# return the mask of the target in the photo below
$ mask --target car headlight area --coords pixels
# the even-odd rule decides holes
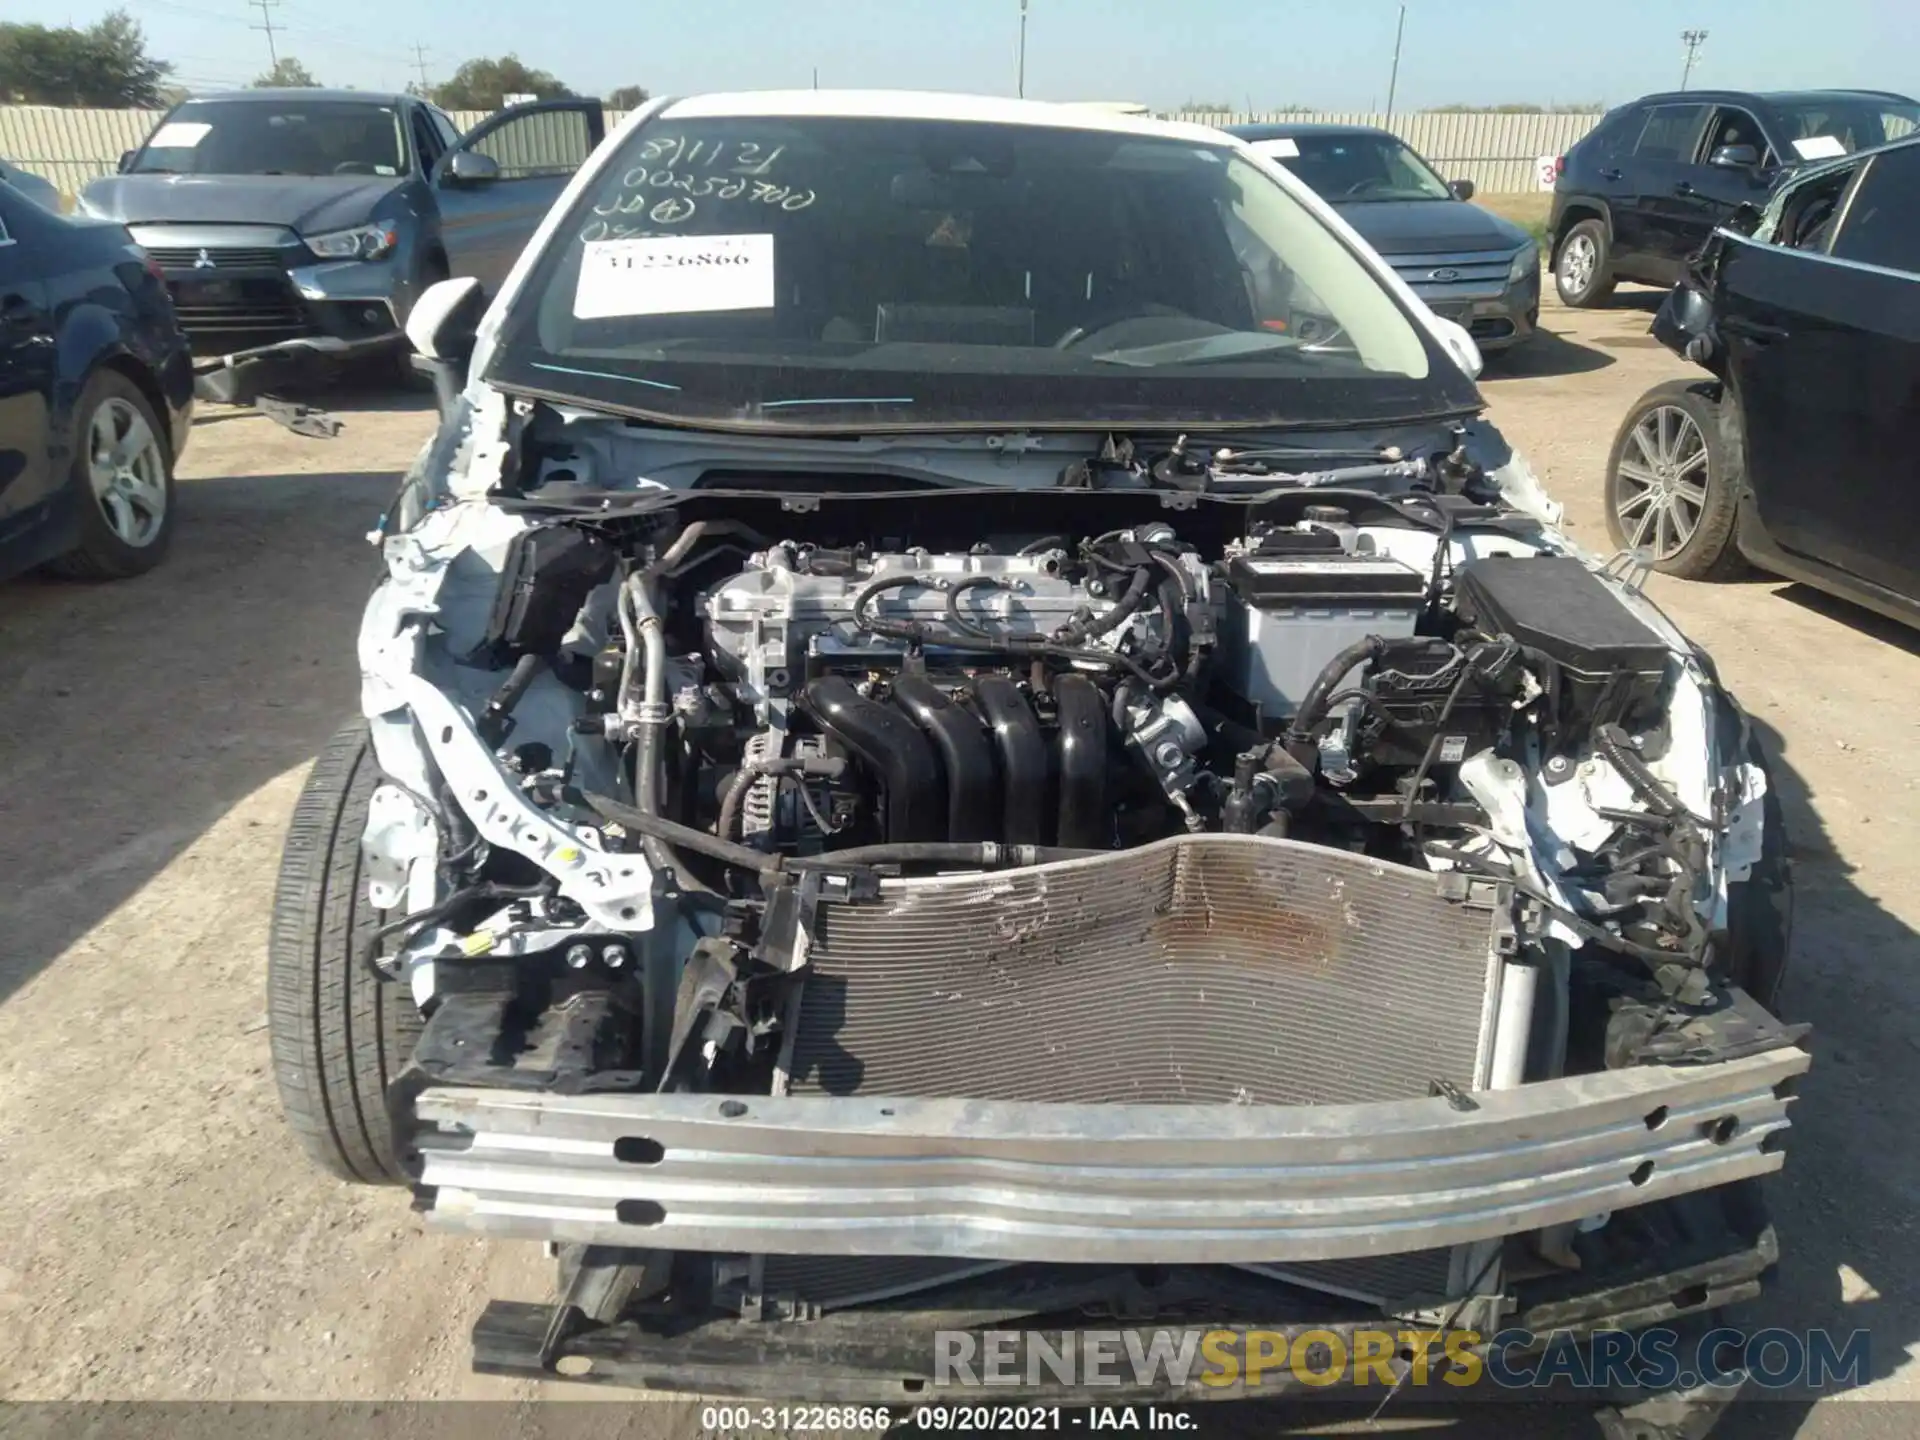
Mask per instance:
[[[383,221],[304,237],[308,249],[322,260],[377,260],[389,254],[398,243],[399,237],[396,229]]]

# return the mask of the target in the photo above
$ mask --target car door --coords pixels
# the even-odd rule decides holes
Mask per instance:
[[[1686,242],[1693,229],[1691,189],[1696,157],[1711,107],[1704,103],[1662,103],[1650,107],[1642,130],[1624,167],[1628,192],[1615,213],[1615,246],[1618,257],[1630,260],[1637,277],[1669,282],[1678,277],[1681,262],[1694,246]]]
[[[21,217],[10,212],[16,207],[31,204],[24,196],[0,196],[0,572],[8,568],[5,553],[35,525],[56,484],[49,423],[56,367],[53,321],[38,266],[23,241]]]
[[[434,183],[451,274],[476,276],[492,291],[499,286],[538,225],[571,178],[604,136],[604,119],[599,100],[546,101],[503,110],[469,131],[435,166]]]
[[[1676,182],[1678,240],[1689,254],[1698,249],[1715,229],[1728,222],[1743,203],[1764,207],[1777,166],[1772,164],[1768,142],[1759,120],[1745,107],[1723,104],[1716,107],[1704,132],[1691,172]],[[1750,151],[1751,162],[1732,163]]]
[[[1920,144],[1864,159],[1830,224],[1797,238],[1811,249],[1743,240],[1730,242],[1716,279],[1715,317],[1746,432],[1746,472],[1758,517],[1776,544],[1898,593],[1920,599]]]

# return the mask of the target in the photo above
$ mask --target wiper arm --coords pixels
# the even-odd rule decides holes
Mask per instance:
[[[1142,368],[1187,364],[1200,364],[1236,359],[1286,349],[1297,349],[1300,343],[1295,337],[1264,333],[1234,331],[1222,334],[1122,348],[1095,354],[1090,357],[1094,362]]]
[[[1190,447],[1187,435],[1180,435],[1169,450],[1147,462],[1144,473],[1157,485],[1204,494],[1225,485],[1242,496],[1252,484],[1274,493],[1305,488],[1336,487],[1383,480],[1424,480],[1432,477],[1434,470],[1426,458],[1406,459],[1396,446],[1376,449],[1377,460],[1318,470],[1297,471],[1271,468],[1266,462],[1269,457],[1357,459],[1367,451],[1360,447],[1347,451],[1290,451],[1284,448],[1251,449],[1240,453],[1227,448]]]
[[[1216,484],[1221,481],[1259,483],[1276,492],[1290,489],[1344,486],[1362,482],[1399,479],[1427,479],[1433,474],[1429,462],[1423,458],[1348,466],[1308,472],[1211,470],[1211,477]]]

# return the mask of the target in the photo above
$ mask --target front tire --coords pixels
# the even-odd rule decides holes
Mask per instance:
[[[1720,402],[1710,384],[1675,380],[1655,387],[1640,397],[1620,425],[1608,457],[1603,508],[1609,537],[1622,550],[1643,550],[1659,572],[1690,580],[1723,580],[1737,577],[1746,567],[1734,541],[1740,484],[1738,460],[1724,438]]]
[[[1610,246],[1605,225],[1599,219],[1586,219],[1574,225],[1562,239],[1555,257],[1554,272],[1556,288],[1563,303],[1576,309],[1598,305],[1612,293],[1616,282],[1612,271]]]
[[[269,1039],[283,1111],[302,1148],[320,1168],[345,1181],[373,1184],[405,1183],[386,1107],[386,1087],[408,1062],[420,1032],[421,1020],[406,988],[374,978],[360,956],[384,917],[370,903],[359,844],[378,773],[365,722],[357,720],[336,732],[316,761],[294,812],[286,838],[270,933],[268,964]]]
[[[173,446],[151,405],[134,381],[119,371],[104,368],[89,378],[76,409],[75,445],[70,479],[79,503],[79,541],[73,550],[48,562],[47,570],[65,578],[89,581],[131,578],[160,564],[171,543],[174,514]]]

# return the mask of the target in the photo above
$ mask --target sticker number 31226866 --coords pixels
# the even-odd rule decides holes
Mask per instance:
[[[658,236],[585,242],[574,306],[575,317],[583,319],[772,308],[775,302],[773,235],[767,234],[715,236]]]

